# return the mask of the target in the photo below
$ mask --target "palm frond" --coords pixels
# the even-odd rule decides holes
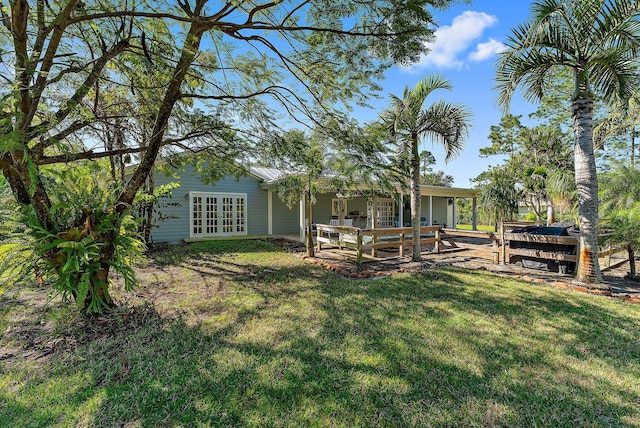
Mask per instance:
[[[466,106],[459,104],[453,104],[440,100],[432,105],[421,113],[417,124],[418,134],[422,136],[442,144],[446,154],[445,161],[447,162],[460,153],[464,145],[464,141],[468,137],[472,115]]]
[[[638,64],[637,58],[640,53],[640,23],[638,18],[640,9],[638,2],[633,0],[540,0],[532,4],[532,20],[513,29],[507,43],[507,50],[502,53],[497,61],[496,86],[499,105],[506,109],[516,89],[520,87],[524,96],[529,101],[537,101],[544,95],[548,72],[555,67],[567,67],[573,69],[579,82],[574,96],[591,96],[592,91],[603,95],[607,99],[628,98],[637,86]]]

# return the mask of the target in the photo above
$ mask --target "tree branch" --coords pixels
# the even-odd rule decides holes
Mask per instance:
[[[116,156],[126,154],[143,152],[147,148],[143,147],[137,147],[133,148],[129,148],[117,149],[100,152],[88,151],[79,153],[65,154],[53,156],[34,157],[34,162],[38,165],[47,165],[59,163],[67,163],[82,160],[100,159],[101,158]]]

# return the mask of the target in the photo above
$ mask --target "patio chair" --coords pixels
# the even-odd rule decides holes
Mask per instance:
[[[343,226],[347,226],[352,227],[353,225],[353,219],[349,218],[347,219],[343,219]],[[341,225],[338,223],[340,223],[339,219],[330,219],[330,223],[328,223],[332,226],[337,226]]]

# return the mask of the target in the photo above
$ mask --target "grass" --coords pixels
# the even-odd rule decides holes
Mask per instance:
[[[493,225],[482,225],[478,224],[477,226],[477,230],[487,232],[494,232],[495,230],[495,226]],[[470,224],[457,224],[456,227],[457,229],[466,230],[472,230],[472,225]]]
[[[193,426],[640,426],[640,313],[637,306],[617,300],[542,287],[503,278],[482,271],[434,270],[419,274],[403,274],[384,279],[350,280],[306,263],[264,241],[200,242],[158,253],[139,269],[141,285],[132,295],[119,297],[127,304],[102,325],[79,318],[72,309],[54,300],[43,306],[35,303],[39,291],[26,288],[18,295],[0,295],[0,308],[4,312],[0,350],[13,349],[17,357],[0,361],[0,426],[126,426],[130,427]],[[55,351],[41,358],[34,357],[57,341]]]

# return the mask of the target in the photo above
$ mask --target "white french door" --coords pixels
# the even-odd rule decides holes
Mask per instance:
[[[246,222],[246,194],[213,193],[203,192],[189,192],[190,206],[190,235],[192,238],[213,236],[222,236],[243,235],[247,235]]]
[[[379,228],[387,228],[394,227],[395,207],[394,199],[389,198],[377,198],[373,204],[370,200],[368,203],[368,227]],[[375,226],[372,225],[374,221],[375,218]]]

